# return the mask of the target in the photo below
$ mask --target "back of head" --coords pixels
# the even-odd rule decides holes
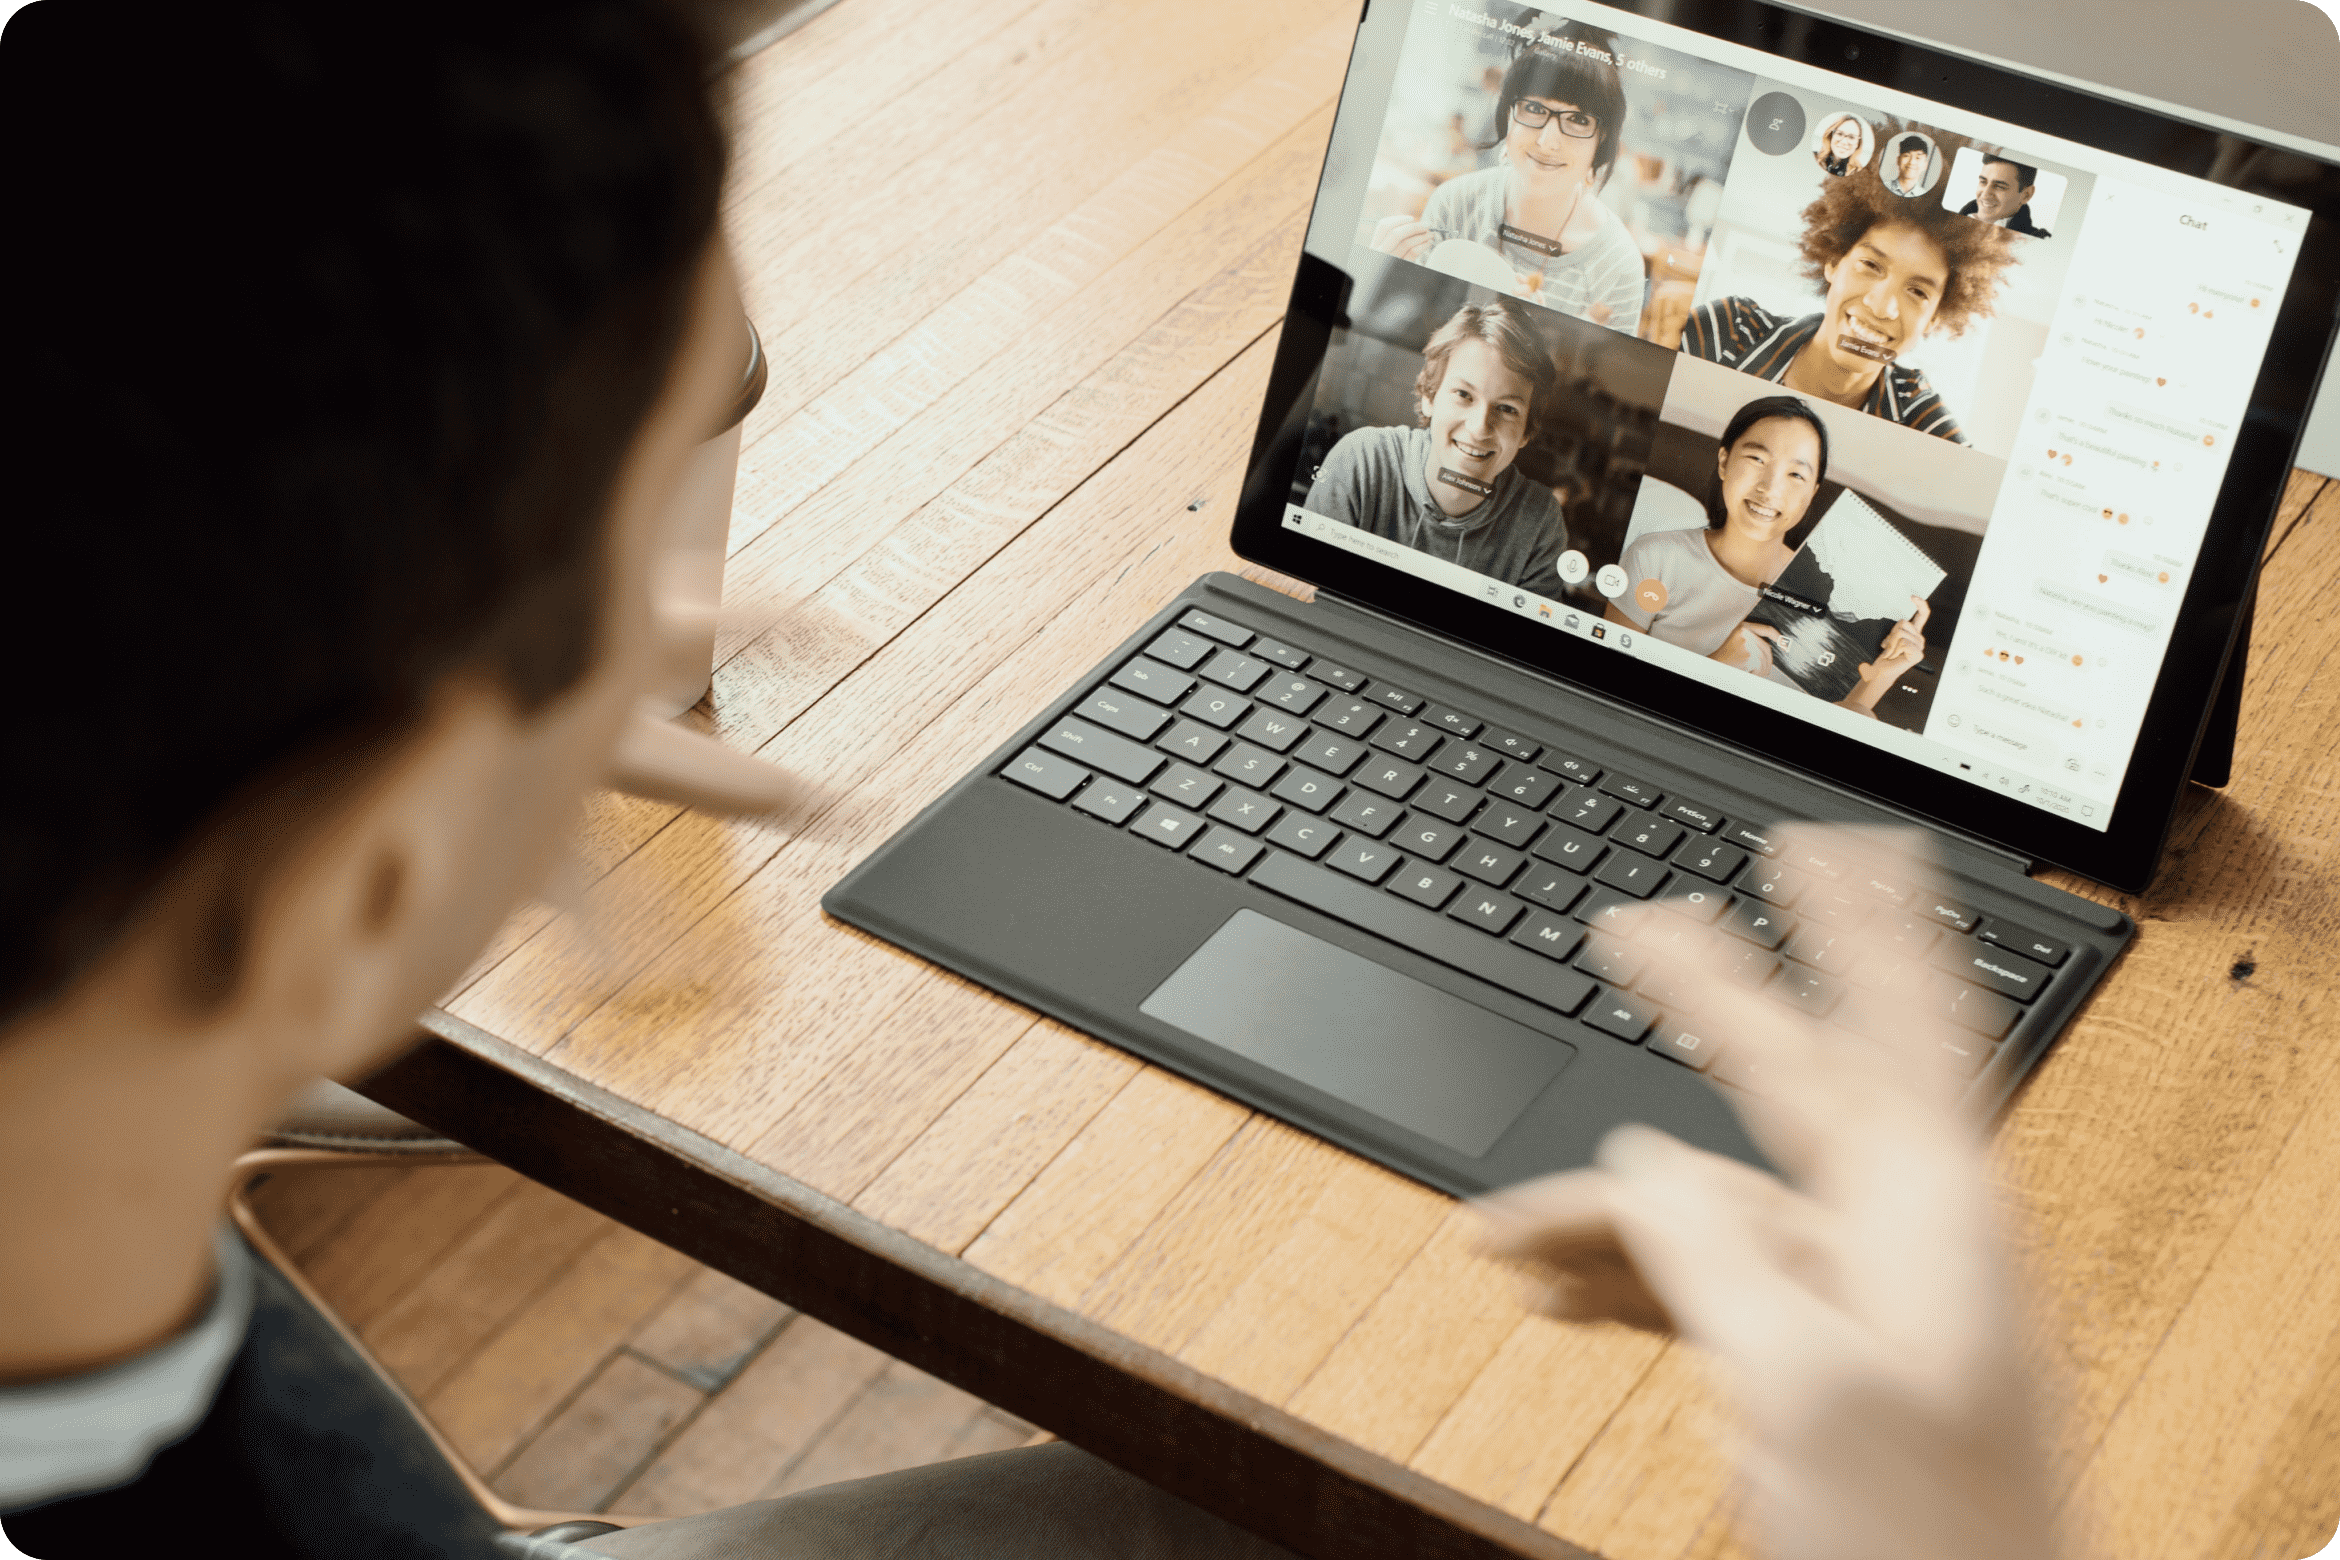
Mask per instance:
[[[451,672],[484,672],[527,712],[571,686],[595,654],[607,502],[633,433],[662,388],[713,222],[724,157],[694,36],[656,0],[421,0],[388,9],[262,3],[101,7],[46,0],[16,13],[0,43],[0,108],[16,232],[1,262],[11,309],[4,427],[15,609],[0,620],[0,652],[16,689],[0,744],[0,1024],[58,993],[118,936],[152,888],[209,824],[254,795],[400,730]]]

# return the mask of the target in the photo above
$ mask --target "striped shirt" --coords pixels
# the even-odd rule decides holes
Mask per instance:
[[[1680,346],[1690,356],[1717,362],[1770,382],[1783,382],[1797,353],[1818,334],[1824,315],[1817,313],[1786,322],[1745,297],[1724,297],[1692,312]],[[1896,363],[1885,365],[1859,409],[1889,421],[1962,444],[1970,442],[1920,369]]]
[[[1441,183],[1425,206],[1421,222],[1444,236],[1469,240],[1499,253],[1521,276],[1540,275],[1542,285],[1528,295],[1535,303],[1578,318],[1595,319],[1595,305],[1607,311],[1596,322],[1629,335],[1638,331],[1646,283],[1646,269],[1639,249],[1623,222],[1601,204],[1602,224],[1593,236],[1565,254],[1553,255],[1505,238],[1509,168],[1500,164]]]

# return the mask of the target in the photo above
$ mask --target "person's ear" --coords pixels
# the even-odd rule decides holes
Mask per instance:
[[[1727,470],[1728,448],[1718,444],[1716,455],[1716,476],[1718,483],[1726,474]]]

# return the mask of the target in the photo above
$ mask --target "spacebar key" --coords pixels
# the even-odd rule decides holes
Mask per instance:
[[[1596,990],[1595,981],[1539,956],[1496,942],[1477,931],[1404,904],[1374,890],[1292,856],[1275,853],[1252,874],[1250,881],[1275,893],[1560,1012],[1573,1015]]]

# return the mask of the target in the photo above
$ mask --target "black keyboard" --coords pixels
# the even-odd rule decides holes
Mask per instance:
[[[1487,981],[1614,1038],[1743,1086],[1754,1081],[1710,1016],[1684,1011],[1681,969],[1722,949],[1737,985],[1875,1040],[1889,1039],[1912,1000],[1935,1006],[1960,1036],[1947,1044],[1969,1077],[1979,1072],[2072,953],[2067,943],[1907,885],[1850,875],[1819,855],[1788,859],[1767,821],[1728,817],[1700,798],[1661,790],[1611,754],[1561,751],[1213,614],[1193,609],[1106,676],[998,773],[1081,814]],[[1619,912],[1648,900],[1667,908],[1628,937]]]

